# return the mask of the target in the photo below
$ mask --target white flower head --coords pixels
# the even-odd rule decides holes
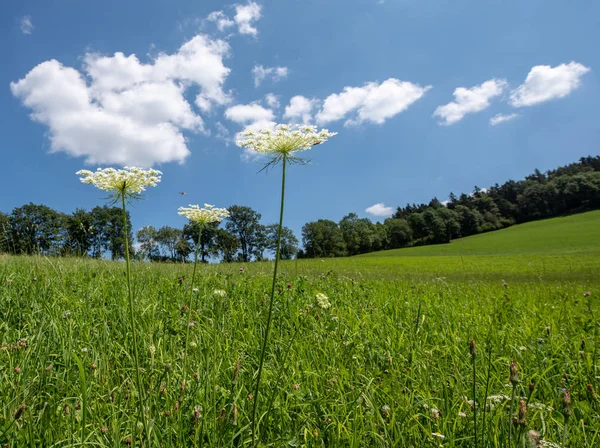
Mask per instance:
[[[240,134],[242,138],[235,142],[238,146],[249,149],[257,153],[262,154],[270,155],[276,158],[287,157],[293,157],[293,153],[305,151],[316,145],[321,144],[337,134],[324,129],[318,131],[316,126],[304,125],[292,125],[278,124],[274,130],[268,129],[263,129],[259,131],[249,130],[245,131]]]
[[[155,187],[161,180],[162,172],[154,169],[145,170],[137,167],[124,167],[124,169],[106,168],[103,169],[99,168],[94,172],[87,170],[80,170],[76,174],[80,176],[81,183],[92,185],[101,190],[121,195],[122,194],[131,197],[137,196],[146,190],[147,187]]]
[[[225,297],[227,295],[226,291],[218,289],[217,289],[213,291],[213,293],[214,295],[220,297]]]
[[[204,224],[216,222],[221,222],[225,218],[229,217],[229,213],[227,209],[223,208],[216,208],[212,205],[208,204],[204,204],[204,208],[200,208],[199,205],[190,205],[187,207],[179,207],[178,214],[187,218],[192,222],[198,224]]]
[[[322,293],[317,293],[316,296],[317,305],[322,308],[325,309],[331,307],[331,303],[329,301],[328,296]]]

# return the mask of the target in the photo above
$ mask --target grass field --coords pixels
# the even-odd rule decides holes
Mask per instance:
[[[598,356],[598,296],[600,292],[600,211],[522,225],[437,246],[398,250],[345,259],[302,260],[283,263],[263,380],[259,439],[262,447],[522,447],[528,431],[536,430],[547,446],[591,447],[600,446],[600,374]],[[138,397],[134,383],[124,263],[71,259],[1,257],[0,269],[0,443],[12,447],[93,446],[117,447],[142,444],[137,402],[141,399],[151,428],[151,446],[250,446],[249,415],[266,313],[272,263],[199,267],[200,274],[189,302],[191,265],[133,264],[136,321],[145,397]],[[573,414],[565,421],[563,407],[564,388],[571,392]],[[509,383],[509,364],[514,360],[519,365],[519,383]],[[320,309],[315,299],[317,292],[328,295],[332,307]],[[513,424],[516,419],[521,396],[527,419]],[[477,352],[474,371],[468,339],[474,339]]]

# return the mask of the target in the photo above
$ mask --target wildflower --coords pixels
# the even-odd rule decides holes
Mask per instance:
[[[152,357],[154,356],[156,352],[156,348],[155,345],[150,345],[149,347],[149,351]]]
[[[244,272],[245,268],[244,270],[244,267],[240,267],[239,270],[240,272]]]
[[[571,403],[571,397],[570,393],[568,389],[564,389],[563,391],[562,404],[562,413],[565,420],[566,422],[572,414]]]
[[[26,408],[26,406],[25,404],[21,404],[21,405],[16,412],[14,416],[14,420],[18,420],[21,416]]]
[[[226,291],[217,289],[213,291],[213,294],[218,297],[225,297],[227,295]]]
[[[432,433],[432,436],[442,439],[445,439],[445,436],[437,432],[433,432],[435,433]]]
[[[517,422],[522,428],[526,425],[527,411],[526,404],[524,400],[523,399],[519,399],[519,404]]]
[[[84,348],[81,349],[82,354],[83,353],[87,353],[88,351],[88,349],[84,347]]]
[[[462,412],[459,412],[458,415],[458,417],[463,418],[465,418],[466,417],[466,413]]]
[[[475,358],[477,353],[477,352],[474,339],[472,337],[469,341],[469,351],[472,358]]]
[[[129,197],[136,198],[149,187],[155,187],[161,180],[162,172],[153,169],[145,170],[135,167],[125,167],[121,170],[110,168],[100,169],[99,167],[95,173],[88,170],[80,170],[76,174],[82,177],[80,179],[82,183],[92,185],[101,190],[110,192],[119,196],[123,195]]]
[[[390,417],[391,411],[389,406],[385,405],[381,407],[380,411],[383,417],[387,419],[391,418]]]
[[[322,293],[317,293],[316,298],[317,303],[319,307],[320,307],[324,309],[330,308],[331,304],[328,299],[328,298],[329,297]]]
[[[266,129],[258,131],[249,130],[241,133],[242,139],[235,142],[238,146],[246,148],[260,154],[264,154],[273,156],[277,159],[283,157],[292,157],[292,153],[305,151],[316,145],[321,144],[337,134],[324,129],[318,132],[316,126],[301,125],[299,126],[292,126],[281,124],[276,126],[274,130]]]
[[[101,431],[104,435],[105,434],[108,432],[108,428],[107,426],[103,426],[101,429]]]
[[[535,431],[534,430],[530,430],[527,434],[527,438],[528,446],[530,448],[535,448],[542,447],[542,445],[539,438],[539,434]]]
[[[208,204],[204,204],[204,208],[200,208],[199,205],[190,205],[187,207],[179,207],[178,214],[185,217],[192,222],[198,224],[203,225],[215,222],[221,222],[223,218],[229,217],[229,212],[223,208],[216,208],[212,205]]]
[[[436,408],[432,408],[430,412],[433,419],[439,419],[440,415],[440,411]]]
[[[590,291],[586,291],[584,294],[584,297],[588,297],[592,294],[591,293]]]
[[[514,360],[513,360],[510,365],[510,375],[509,380],[513,387],[519,382],[518,367],[518,363]]]
[[[21,371],[20,367],[19,366],[15,366],[17,367],[13,367],[15,368],[13,369],[15,373],[19,374]]]
[[[191,290],[195,293],[199,292],[199,289],[198,288],[194,288]]]

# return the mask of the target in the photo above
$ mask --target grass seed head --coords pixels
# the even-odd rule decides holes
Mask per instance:
[[[509,380],[511,384],[512,384],[514,388],[519,382],[518,365],[516,360],[513,360],[510,365],[510,373]]]

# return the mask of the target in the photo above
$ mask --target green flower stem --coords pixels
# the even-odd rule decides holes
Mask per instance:
[[[199,225],[199,237],[196,245],[196,249],[194,255],[194,263],[191,280],[189,288],[189,305],[188,314],[189,318],[187,324],[186,334],[183,357],[182,379],[182,386],[186,380],[186,375],[188,355],[188,349],[190,329],[190,324],[194,309],[193,298],[193,289],[197,268],[198,256],[201,245],[200,244],[201,235],[203,228]],[[183,426],[183,418],[182,416],[183,412],[179,413],[180,436],[184,435]],[[180,405],[183,407],[185,388],[182,387],[181,398],[181,402]]]
[[[135,319],[133,303],[133,297],[131,283],[131,274],[130,263],[127,216],[125,201],[125,188],[121,193],[121,198],[123,213],[124,234],[125,242],[126,273],[129,303],[129,310],[131,330],[133,340],[134,358],[135,363],[136,383],[139,397],[138,402],[140,416],[146,436],[148,440],[148,446],[150,446],[150,437],[145,416],[144,409],[145,398],[140,378],[140,373],[138,349],[135,325]]]
[[[282,232],[285,197],[285,188],[286,172],[287,156],[284,154],[282,158],[282,176],[281,197],[280,214],[279,219],[277,243],[273,277],[271,291],[265,334],[263,340],[258,371],[257,376],[251,420],[252,436],[252,446],[255,446],[256,440],[256,414],[259,398],[260,384],[264,360],[271,324],[275,290],[276,286],[277,272],[280,255],[281,238]]]
[[[473,379],[472,384],[473,410],[474,435],[474,447],[476,448],[478,447],[477,424],[477,407],[476,384],[476,355],[474,353],[472,357]]]
[[[513,385],[513,387],[511,397],[509,416],[509,427],[508,448],[512,447],[511,442],[512,436],[513,420],[514,404],[516,393],[516,385]]]

